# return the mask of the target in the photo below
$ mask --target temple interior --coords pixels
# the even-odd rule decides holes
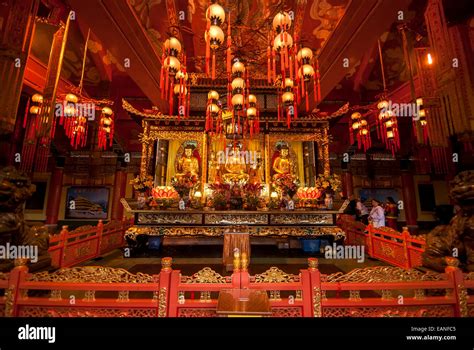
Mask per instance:
[[[0,317],[222,317],[231,316],[306,317],[474,317],[474,8],[471,0],[257,0],[0,0]]]

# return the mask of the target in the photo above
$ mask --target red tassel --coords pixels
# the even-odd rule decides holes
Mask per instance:
[[[230,13],[229,11],[228,20],[227,39],[227,73],[230,74],[231,72],[231,20]]]
[[[290,79],[293,80],[293,60],[290,52],[289,63],[289,67]]]
[[[272,49],[272,57],[273,63],[272,61],[273,69],[272,68],[273,79],[271,80],[276,81],[276,58],[275,56],[276,54],[274,49]]]
[[[173,101],[174,83],[172,79],[170,83],[169,96],[169,115],[171,116],[173,113]]]
[[[215,51],[212,56],[212,80],[215,80],[215,70],[216,62],[216,58]]]
[[[268,46],[267,53],[267,80],[270,85],[271,82],[271,48],[272,47]]]
[[[306,110],[308,113],[309,109],[309,97],[307,93],[305,97]]]

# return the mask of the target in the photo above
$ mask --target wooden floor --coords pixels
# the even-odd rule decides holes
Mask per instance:
[[[232,272],[227,272],[222,264],[222,246],[165,246],[155,251],[151,250],[138,256],[124,258],[121,250],[116,250],[103,257],[86,262],[81,266],[105,266],[125,269],[133,273],[140,272],[150,274],[158,274],[161,268],[160,262],[162,257],[169,256],[173,258],[173,269],[178,269],[185,275],[191,275],[205,267],[209,267],[222,275],[230,275]],[[271,267],[276,266],[288,273],[298,274],[299,270],[307,268],[307,257],[319,257],[320,271],[325,274],[340,272],[346,273],[356,268],[387,265],[383,262],[367,258],[363,264],[353,260],[324,259],[324,255],[304,252],[300,249],[279,249],[275,246],[252,246],[252,252],[249,269],[250,274],[262,273]]]

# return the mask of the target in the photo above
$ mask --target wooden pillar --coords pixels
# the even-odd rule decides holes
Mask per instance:
[[[414,179],[412,173],[408,171],[402,171],[401,174],[402,191],[403,197],[403,205],[405,213],[406,222],[406,226],[412,230],[417,228],[417,210]]]
[[[46,225],[56,226],[58,220],[58,216],[61,198],[63,180],[64,168],[55,167],[52,174],[48,194],[47,212],[46,215]]]
[[[269,134],[265,134],[264,142],[266,143],[264,144],[265,150],[265,181],[268,186],[270,186],[271,178],[270,173],[271,175],[271,166],[270,161],[271,163],[270,144],[270,139]]]
[[[202,144],[201,165],[201,191],[204,191],[205,184],[207,183],[208,161],[208,137],[207,133],[204,133],[202,139]],[[204,195],[202,198],[204,199]]]
[[[1,77],[0,102],[0,135],[13,132],[21,93],[26,64],[33,36],[35,19],[39,4],[39,0],[2,1],[0,12],[0,67]]]
[[[352,173],[348,170],[344,171],[343,172],[343,195],[347,197],[348,198],[354,194],[353,184],[353,180]]]
[[[149,138],[149,123],[143,119],[142,124],[143,130],[142,149],[141,162],[140,173],[140,177],[145,178],[148,173],[148,168],[149,156],[148,152],[149,150],[148,143],[151,142]]]
[[[115,175],[114,186],[113,200],[112,207],[113,205],[112,211],[111,220],[122,220],[123,216],[123,206],[120,201],[125,195],[126,185],[127,173],[123,170],[117,170]]]
[[[324,140],[322,145],[323,149],[324,165],[324,175],[329,177],[330,173],[330,167],[329,148],[329,138],[328,131],[329,127],[325,127],[324,130]]]

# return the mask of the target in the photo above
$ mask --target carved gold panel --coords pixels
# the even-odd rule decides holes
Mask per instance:
[[[271,214],[270,217],[270,224],[310,224],[314,225],[325,224],[329,224],[327,225],[333,224],[333,218],[332,214]]]
[[[268,224],[267,214],[210,214],[205,216],[205,224],[234,224],[247,225]]]
[[[141,224],[199,224],[202,222],[202,218],[201,214],[185,214],[167,213],[145,214],[140,213],[138,216],[138,223]]]

